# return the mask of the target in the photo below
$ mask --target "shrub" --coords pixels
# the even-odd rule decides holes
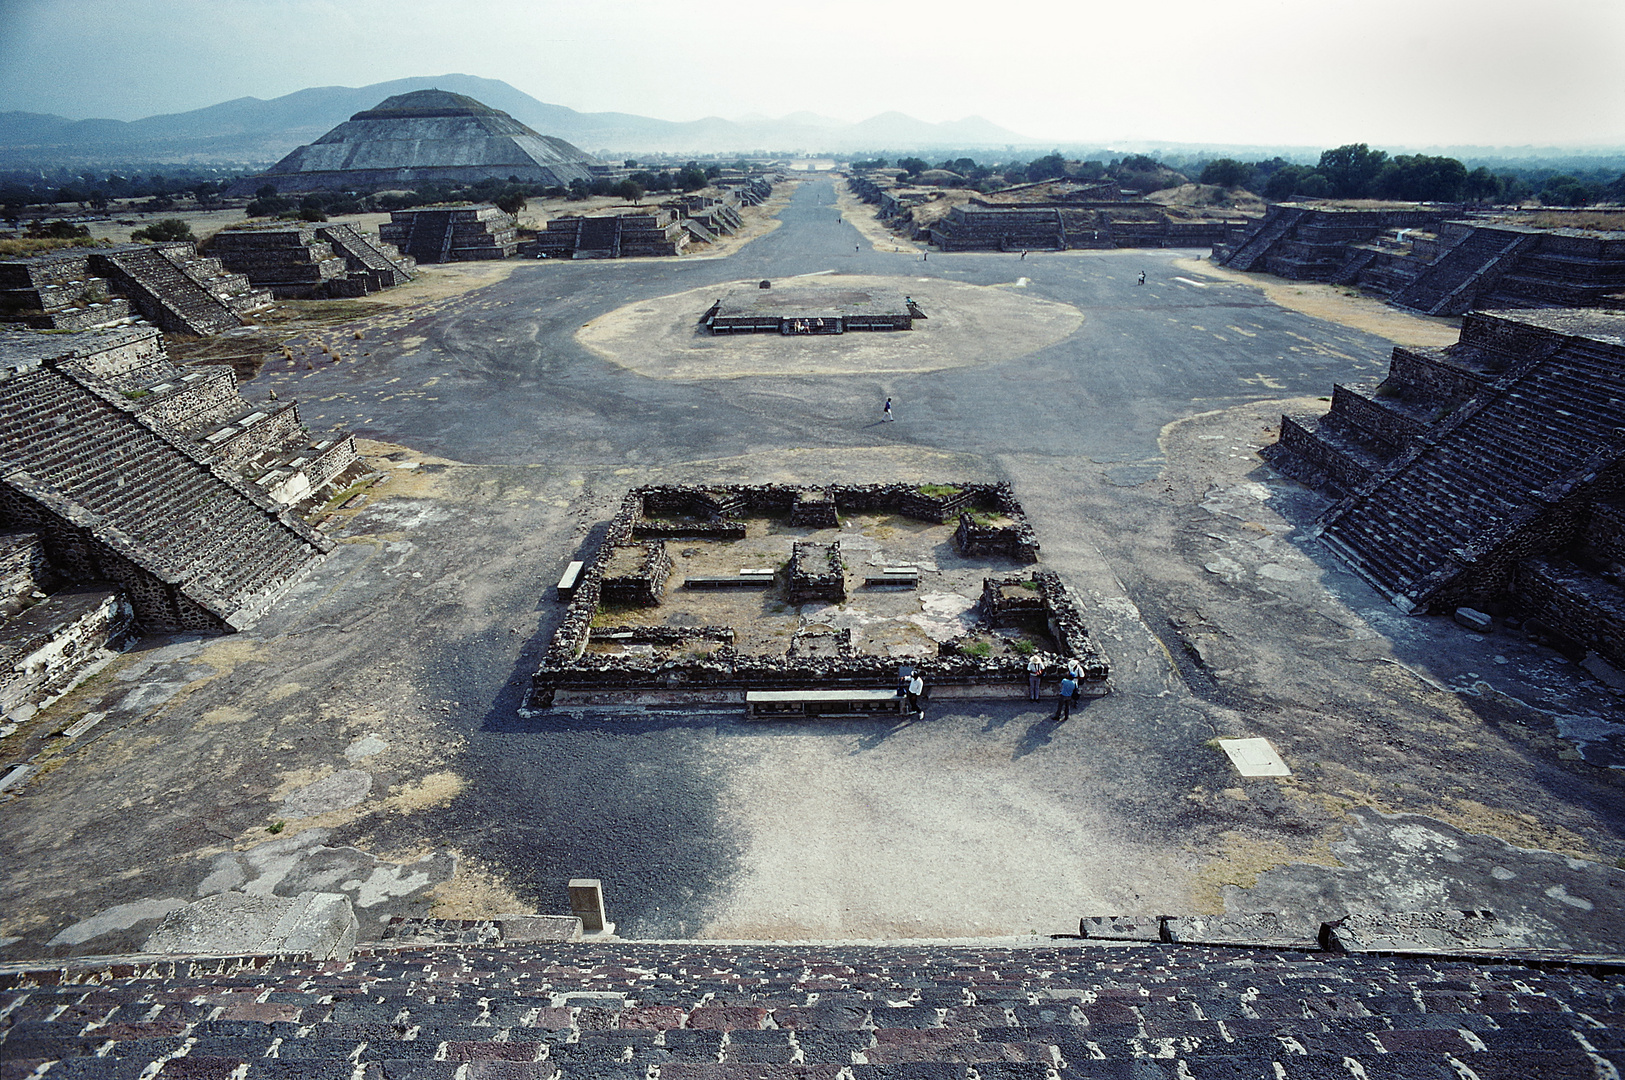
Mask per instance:
[[[132,240],[151,242],[193,241],[195,238],[189,226],[184,220],[176,218],[165,218],[144,228],[133,231],[131,235]]]

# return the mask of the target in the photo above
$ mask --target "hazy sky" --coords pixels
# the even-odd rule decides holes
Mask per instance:
[[[621,111],[673,120],[809,111],[850,121],[895,109],[932,122],[977,115],[1041,141],[1145,140],[1326,146],[1361,140],[1376,145],[1625,145],[1625,0],[1033,0],[1020,4],[950,0],[764,0],[753,4],[639,0],[0,0],[0,109],[126,119],[195,108],[242,96],[270,98],[314,85],[358,86],[400,77],[458,72],[504,80],[535,97],[584,111]]]

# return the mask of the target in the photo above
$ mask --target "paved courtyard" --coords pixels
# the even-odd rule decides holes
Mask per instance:
[[[869,243],[839,215],[833,183],[815,178],[797,188],[777,228],[725,259],[526,263],[480,290],[311,335],[243,388],[247,397],[297,397],[309,426],[355,429],[388,479],[332,523],[337,552],[257,628],[227,639],[148,639],[0,750],[35,752],[39,770],[0,811],[0,959],[137,949],[164,912],[213,892],[345,892],[368,935],[393,913],[561,912],[568,877],[599,877],[622,936],[803,939],[1007,936],[1075,932],[1079,916],[1237,910],[1303,914],[1484,907],[1581,946],[1617,949],[1625,902],[1620,700],[1548,649],[1398,614],[1301,534],[1324,501],[1259,462],[1281,414],[1386,368],[1390,342],[1275,305],[1253,286],[1191,270],[1192,251],[921,255]],[[1059,725],[1023,698],[938,698],[925,722],[745,723],[734,707],[672,708],[652,699],[518,714],[524,686],[562,611],[550,589],[565,564],[593,546],[627,486],[657,483],[820,482],[1010,481],[1041,541],[1043,565],[1076,589],[1113,668],[1113,690]],[[727,283],[831,274],[891,280],[930,316],[908,334],[709,342],[691,325]],[[1241,779],[1215,740],[1268,737],[1293,776]],[[107,717],[74,741],[45,736],[93,710]],[[303,358],[342,341],[345,360],[306,368]]]

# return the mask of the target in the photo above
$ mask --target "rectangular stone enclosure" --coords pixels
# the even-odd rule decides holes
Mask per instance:
[[[743,690],[896,688],[901,667],[917,668],[933,686],[1026,685],[1029,662],[1037,656],[1053,683],[1070,661],[1082,667],[1085,693],[1107,692],[1108,661],[1092,639],[1074,593],[1052,572],[1036,567],[1040,546],[1008,484],[655,486],[631,489],[607,527],[603,544],[577,577],[570,602],[527,693],[526,709],[549,707],[559,691],[603,692],[690,691],[703,700],[732,700]]]

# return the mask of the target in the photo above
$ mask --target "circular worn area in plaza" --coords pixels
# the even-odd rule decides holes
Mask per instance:
[[[914,373],[1006,361],[1028,355],[1068,338],[1083,323],[1083,313],[1071,305],[1028,295],[1024,277],[1008,284],[979,286],[932,278],[819,274],[773,281],[774,290],[793,288],[800,297],[811,298],[826,289],[834,301],[857,292],[896,294],[912,300],[925,317],[913,320],[914,329],[785,337],[775,333],[713,334],[701,320],[717,301],[759,287],[757,280],[728,282],[628,304],[591,321],[578,332],[578,341],[609,361],[648,377],[667,379],[700,379],[792,374],[828,375]]]

